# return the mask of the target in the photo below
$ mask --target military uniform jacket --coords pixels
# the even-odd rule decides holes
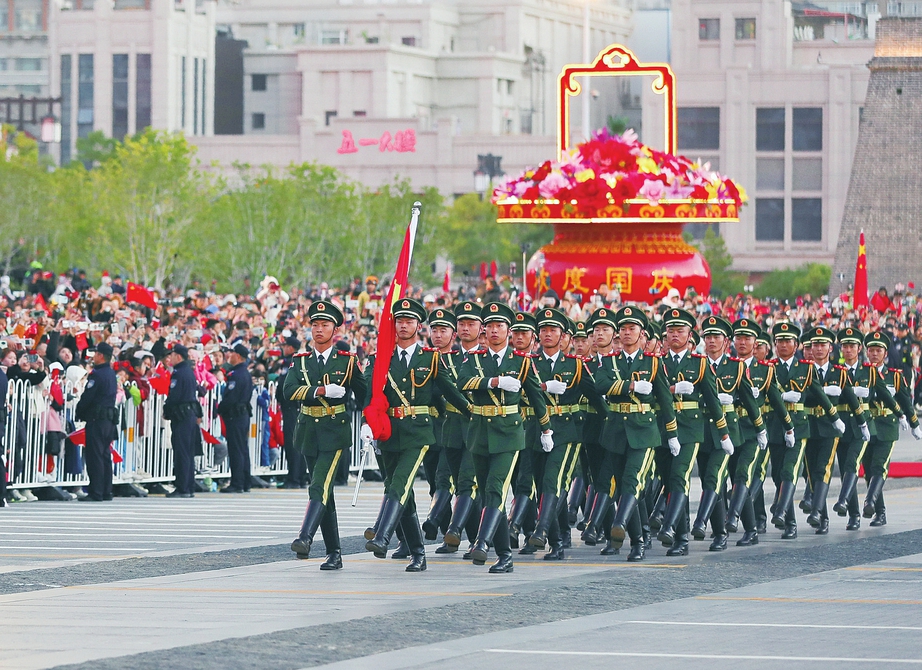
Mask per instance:
[[[688,381],[695,385],[694,393],[673,396],[673,403],[678,429],[678,438],[681,444],[703,443],[706,427],[709,416],[719,432],[727,433],[727,422],[717,396],[716,378],[704,355],[686,353],[677,366],[670,351],[661,358],[668,376],[669,385],[673,386],[680,381]],[[665,418],[661,416],[661,429],[665,431]]]
[[[467,438],[467,432],[470,424],[469,413],[463,408],[458,408],[440,397],[438,406],[440,415],[435,421],[435,432],[436,442],[443,447],[459,449],[464,448]],[[465,357],[465,353],[453,351],[449,353],[440,355],[442,370],[441,374],[456,385],[461,366]],[[466,404],[470,404],[469,394],[463,394],[467,400]]]
[[[872,419],[868,423],[869,432],[872,436],[876,436],[877,419],[874,415],[879,415],[882,409],[886,409],[896,415],[897,419],[904,414],[887,388],[887,383],[876,368],[869,363],[858,365],[852,370],[846,367],[852,387],[860,387],[867,388],[869,392],[866,399],[860,399]],[[850,424],[855,422],[846,422],[847,429],[846,438],[852,441],[862,439],[860,433],[851,434],[852,428]],[[857,425],[853,428],[857,431]]]
[[[677,436],[677,425],[667,375],[658,357],[638,352],[631,363],[622,351],[616,355],[610,355],[613,365],[600,365],[596,374],[596,391],[608,400],[611,413],[603,425],[601,443],[604,448],[615,453],[624,453],[626,449],[645,449],[660,446],[662,441],[653,404],[658,403],[665,420],[666,439]],[[645,395],[630,391],[631,381],[647,381],[652,383],[653,391]]]
[[[737,358],[723,355],[716,365],[707,360],[715,375],[717,392],[734,396],[734,405],[722,407],[727,421],[727,433],[734,445],[742,445],[745,439],[740,426],[741,413],[752,420],[753,426],[760,431],[764,426],[759,403],[753,396],[747,367],[743,361]],[[721,433],[713,419],[709,417],[708,426],[709,443],[715,448],[719,448]]]
[[[481,350],[468,355],[459,372],[458,388],[471,394],[473,405],[471,422],[468,433],[468,443],[473,453],[481,455],[520,451],[525,447],[525,435],[523,414],[521,410],[523,396],[527,397],[542,430],[551,428],[546,405],[546,396],[541,388],[533,367],[531,354],[514,350],[510,347],[497,366],[489,350]],[[511,376],[520,380],[521,388],[519,392],[509,392],[498,388],[490,388],[489,383],[492,377]],[[554,434],[555,445],[561,444]]]
[[[88,421],[106,420],[115,421],[114,412],[117,390],[117,378],[110,364],[94,365],[87,378],[85,389],[79,400],[75,411],[77,419]]]
[[[313,449],[326,452],[350,448],[353,440],[351,415],[345,410],[349,392],[343,397],[334,399],[315,395],[318,389],[325,384],[338,384],[352,391],[358,403],[364,402],[367,388],[366,378],[355,356],[347,352],[332,350],[323,368],[313,351],[297,354],[293,358],[284,382],[283,396],[299,406],[295,434],[295,445],[302,450]]]
[[[586,412],[584,422],[582,428],[582,434],[581,438],[584,444],[600,444],[602,431],[603,427],[608,415],[607,406],[605,414],[600,414],[593,405],[588,404],[588,398],[583,403]],[[587,370],[591,372],[595,377],[600,366],[608,366],[611,371],[613,364],[613,357],[604,355],[602,356],[596,355],[589,358],[585,363]]]
[[[902,415],[907,417],[912,428],[918,426],[919,422],[914,410],[910,388],[906,383],[900,370],[886,367],[884,371],[874,370],[887,387],[893,388],[895,392],[892,397],[898,407],[895,413],[891,408],[891,414],[886,412],[887,403],[881,398],[881,393],[875,391],[875,398],[871,406],[877,439],[884,442],[891,442],[899,439],[899,419]],[[888,388],[886,394],[891,395]]]
[[[769,437],[769,441],[781,444],[784,439],[783,433],[793,429],[793,424],[782,397],[782,391],[777,381],[773,364],[753,358],[748,367],[748,374],[752,388],[756,388],[760,391],[757,402],[761,403],[761,411]],[[757,433],[750,417],[740,417],[740,423],[741,434],[744,440],[754,439]]]
[[[443,373],[439,352],[435,349],[417,345],[405,368],[396,350],[392,356],[384,391],[390,407],[391,437],[386,441],[381,441],[377,444],[382,451],[404,451],[432,445],[435,441],[433,413],[437,412],[437,404],[440,396],[444,396],[444,401],[466,412],[467,401],[453,382]],[[369,380],[373,379],[375,357],[371,357],[366,375]],[[372,390],[369,385],[364,406],[371,402]]]
[[[232,368],[228,375],[224,393],[217,409],[218,414],[226,420],[235,420],[245,416],[249,418],[253,391],[253,385],[252,378],[247,368],[246,362],[242,362]]]
[[[811,437],[807,408],[822,407],[833,422],[837,417],[836,410],[823,390],[820,382],[817,378],[815,367],[811,361],[792,359],[790,369],[776,358],[773,362],[776,378],[783,391],[797,391],[801,393],[800,403],[784,403],[787,409],[794,426],[795,436],[798,440]],[[772,435],[781,435],[780,427],[772,431]],[[777,416],[772,420],[778,420]]]
[[[829,362],[825,375],[821,375],[817,369],[818,380],[822,386],[836,385],[840,387],[842,392],[838,399],[831,399],[830,402],[837,402],[837,411],[846,425],[845,437],[861,438],[858,424],[868,422],[870,416],[864,409],[860,400],[855,394],[847,371],[844,366],[836,365]],[[811,436],[816,437],[832,438],[839,437],[839,433],[825,416],[818,416],[810,414]]]
[[[176,416],[180,421],[188,417],[191,413],[182,411],[198,404],[197,397],[197,385],[191,365],[188,360],[183,360],[174,367],[171,374],[169,391],[163,407],[164,416]],[[173,413],[178,410],[177,414]]]
[[[596,391],[594,377],[580,357],[571,355],[559,354],[556,362],[551,370],[551,360],[541,352],[533,359],[538,379],[543,382],[551,380],[561,381],[567,384],[566,392],[557,395],[546,393],[548,409],[550,415],[555,444],[560,445],[580,442],[582,438],[582,426],[584,415],[579,406],[581,398],[585,396],[598,414],[607,415],[607,405]]]

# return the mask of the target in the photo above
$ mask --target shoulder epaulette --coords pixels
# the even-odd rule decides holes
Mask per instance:
[[[805,359],[800,359],[799,362],[806,365],[808,365],[812,362]]]
[[[352,352],[347,351],[337,350],[337,354],[341,356],[357,356],[357,354]]]
[[[742,362],[742,359],[738,357],[734,357],[730,356],[729,358],[731,361],[738,362]]]
[[[651,352],[644,352],[644,356],[651,357],[658,357],[657,355]]]
[[[483,355],[487,354],[488,350],[486,349],[478,349],[467,353],[469,354],[467,355]]]
[[[846,367],[842,365],[836,364],[834,366],[835,369],[840,370],[846,370]]]
[[[569,359],[574,359],[583,360],[583,357],[579,356],[575,354],[571,354],[567,353],[569,354],[565,354],[565,357]]]
[[[701,359],[706,357],[705,356],[705,355],[694,352],[693,351],[690,355],[695,358]]]
[[[901,370],[897,368],[889,367],[888,368],[888,369],[890,372],[899,373],[901,372]]]
[[[514,350],[513,353],[518,356],[528,358],[537,358],[538,356],[537,354],[533,354],[528,352],[518,350]]]
[[[615,357],[619,354],[617,354],[613,352],[610,352],[606,354],[603,354],[603,357]]]
[[[863,367],[870,368],[874,366],[869,362],[865,362],[863,365]]]
[[[774,360],[764,360],[762,361],[755,361],[756,363],[760,363],[767,366],[772,367],[776,366],[776,361]]]
[[[592,356],[584,356],[579,358],[584,362],[590,362],[595,358]]]
[[[432,353],[430,352],[435,352],[439,351],[439,349],[435,347],[422,346],[421,349],[422,351]]]
[[[780,362],[778,358],[774,358],[767,361],[773,365],[774,365]]]
[[[312,352],[300,352],[302,353],[297,353],[293,355],[293,358],[297,358],[301,357],[310,356]]]

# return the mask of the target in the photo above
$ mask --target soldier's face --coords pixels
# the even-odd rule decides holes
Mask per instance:
[[[867,356],[870,363],[876,367],[880,367],[885,362],[887,355],[887,348],[876,346],[869,346],[867,349]]]
[[[778,356],[786,360],[792,358],[795,352],[797,344],[796,340],[788,338],[775,340],[775,348]]]
[[[690,326],[667,326],[666,331],[666,344],[671,351],[679,352],[687,347],[690,330]]]
[[[641,327],[637,324],[632,323],[628,323],[620,326],[619,330],[620,340],[622,348],[630,348],[639,344],[643,332]]]
[[[807,343],[803,345],[803,355],[804,359],[810,361],[814,360],[812,349],[812,344]]]
[[[755,348],[755,357],[760,361],[764,361],[769,357],[771,353],[769,345],[759,343]]]
[[[314,319],[311,323],[311,328],[312,338],[315,345],[323,346],[331,341],[335,332],[335,326],[333,322],[326,319]]]
[[[569,350],[571,339],[571,334],[567,333],[562,334],[559,346],[560,351],[566,352]]]
[[[513,330],[511,333],[511,343],[514,348],[520,351],[530,351],[532,346],[533,338],[533,334],[531,330]]]
[[[577,338],[573,338],[572,340],[574,352],[577,356],[585,357],[590,355],[591,349],[590,339],[584,337]]]
[[[417,319],[406,317],[397,317],[395,320],[395,328],[397,339],[405,341],[415,338],[418,331],[420,323]]]
[[[454,338],[454,331],[450,327],[439,325],[431,326],[430,336],[433,346],[439,349],[442,349],[450,346]]]
[[[841,349],[844,359],[851,364],[857,360],[860,352],[860,346],[856,343],[845,343],[841,345]]]
[[[738,357],[745,359],[753,355],[755,344],[755,337],[750,335],[736,335],[734,338],[734,342]]]
[[[709,334],[704,336],[705,346],[705,351],[710,357],[715,358],[723,353],[726,340],[726,336],[719,334]]]
[[[827,342],[814,342],[811,348],[813,359],[821,364],[825,363],[828,359],[831,353],[832,345]]]
[[[482,330],[482,323],[474,319],[458,319],[458,334],[461,341],[467,345],[466,348],[470,350],[472,344],[478,340]]]
[[[542,326],[539,330],[539,337],[542,347],[549,349],[555,349],[560,345],[562,337],[562,329],[556,326]]]
[[[609,325],[603,324],[596,324],[593,329],[593,338],[596,349],[601,352],[606,353],[611,349],[613,337],[615,333],[614,328]]]
[[[493,321],[485,325],[485,332],[487,341],[490,346],[502,348],[508,342],[509,328],[507,323],[499,321]]]

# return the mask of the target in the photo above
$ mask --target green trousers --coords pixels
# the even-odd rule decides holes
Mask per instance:
[[[882,476],[885,480],[888,476],[890,460],[895,442],[884,441],[880,441],[873,435],[863,456],[862,462],[865,470],[865,477],[869,478],[873,476]]]
[[[648,473],[653,464],[654,448],[642,449],[628,449],[623,453],[615,453],[605,450],[603,459],[600,468],[600,481],[595,484],[597,492],[602,493],[606,492],[611,496],[627,494],[639,497]]]
[[[474,468],[482,493],[482,500],[484,509],[495,508],[505,512],[505,501],[510,487],[514,469],[520,452],[504,452],[495,454],[473,454],[473,461]]]
[[[516,464],[514,477],[512,487],[515,496],[523,495],[531,497],[536,497],[535,462],[537,458],[537,451],[526,447],[519,454]]]
[[[699,443],[680,444],[680,452],[674,458],[668,450],[664,450],[670,461],[668,472],[668,478],[665,473],[661,474],[666,484],[666,493],[683,493],[688,496],[690,489],[690,481],[693,469],[700,447]]]
[[[869,443],[860,438],[849,440],[841,437],[836,453],[840,471],[843,475],[847,473],[857,474],[859,466]]]
[[[440,453],[436,479],[436,485],[437,489],[453,491],[454,496],[469,495],[474,499],[476,490],[475,480],[472,457],[470,451],[466,448],[443,448]]]
[[[719,446],[715,447],[706,443],[698,452],[697,457],[698,470],[703,490],[720,492],[727,473],[727,466],[730,456]]]
[[[812,490],[817,484],[822,483],[828,484],[831,480],[832,468],[835,459],[839,438],[830,438],[819,437],[807,439],[805,454],[805,461],[808,479]]]
[[[757,439],[745,440],[742,445],[736,446],[733,456],[729,459],[728,471],[733,474],[731,480],[733,484],[740,483],[747,487],[751,486],[757,475],[756,472],[760,464],[762,453],[758,448]]]
[[[551,452],[533,452],[533,466],[538,495],[554,495],[559,497],[564,489],[569,487],[567,467],[573,468],[574,462],[570,453],[578,451],[578,444],[568,443],[569,444],[556,445]]]
[[[310,501],[319,502],[326,506],[331,504],[333,497],[333,484],[340,461],[344,450],[315,452],[305,454],[305,459],[312,477],[308,492]]]
[[[418,470],[428,450],[428,446],[422,446],[417,449],[409,449],[398,452],[390,451],[384,451],[381,455],[385,472],[385,495],[399,501],[411,515],[415,509],[415,500],[413,492],[413,484]]]
[[[794,446],[789,448],[783,443],[769,443],[772,474],[772,479],[777,487],[784,481],[795,483],[800,475],[807,439],[795,440]]]

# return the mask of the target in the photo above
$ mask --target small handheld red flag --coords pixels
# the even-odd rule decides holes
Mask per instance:
[[[869,307],[868,294],[867,261],[866,254],[865,237],[862,229],[859,239],[859,245],[853,289],[853,307],[856,309]]]
[[[158,307],[153,294],[150,290],[134,283],[128,281],[126,295],[126,301],[136,303],[154,310]]]
[[[444,294],[450,293],[450,266],[446,267],[442,289]]]

